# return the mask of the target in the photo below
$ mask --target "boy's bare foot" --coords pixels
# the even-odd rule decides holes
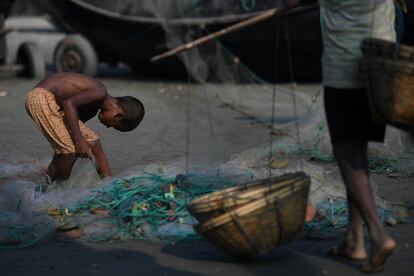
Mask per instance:
[[[387,259],[393,252],[395,250],[396,244],[394,240],[390,238],[386,238],[380,245],[378,245],[373,242],[371,245],[371,250],[370,263],[367,265],[363,267],[363,272],[367,273],[371,273],[380,272],[384,270],[386,261]]]

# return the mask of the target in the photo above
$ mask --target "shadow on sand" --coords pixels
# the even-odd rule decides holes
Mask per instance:
[[[313,262],[307,255],[314,255],[314,252],[302,252],[289,245],[283,246],[275,249],[263,256],[257,257],[247,261],[240,261],[224,254],[208,243],[203,241],[188,243],[190,242],[175,244],[177,245],[165,245],[162,249],[162,253],[173,255],[179,258],[187,259],[193,261],[202,261],[225,264],[237,267],[238,269],[253,275],[275,275],[276,273],[279,275],[304,275],[308,276],[319,275],[323,272],[323,268]]]
[[[5,276],[30,275],[34,276],[39,275],[64,275],[138,275],[195,275],[178,268],[173,268],[161,265],[157,260],[155,256],[151,256],[139,250],[140,247],[135,244],[124,243],[114,244],[109,243],[101,245],[73,242],[60,242],[49,240],[25,249],[6,251],[0,251],[0,275]]]

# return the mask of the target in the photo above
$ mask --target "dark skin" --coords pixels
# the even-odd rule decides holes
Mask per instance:
[[[347,196],[349,215],[349,222],[344,241],[328,251],[331,254],[353,260],[365,260],[368,256],[369,262],[363,269],[364,272],[378,272],[384,269],[386,260],[396,247],[396,243],[384,230],[377,214],[370,179],[368,163],[368,141],[345,141],[332,144],[334,156],[337,161],[343,180],[347,189]],[[283,0],[286,8],[291,9],[303,4],[304,1],[298,0]],[[365,222],[368,229],[368,233],[370,245],[370,251],[368,255],[365,248],[363,222]]]
[[[68,73],[58,73],[50,76],[41,81],[36,87],[42,88],[51,92],[55,97],[57,103],[63,111],[68,125],[68,129],[75,147],[76,152],[72,154],[55,154],[52,161],[48,167],[47,172],[51,180],[65,180],[69,178],[73,166],[77,158],[89,158],[93,155],[95,158],[97,169],[100,174],[106,176],[111,176],[112,174],[106,157],[99,140],[93,141],[85,141],[81,134],[78,121],[86,122],[97,115],[100,110],[98,117],[102,124],[116,129],[120,125],[124,115],[122,108],[118,106],[116,98],[110,96],[102,83],[92,78],[80,74]]]

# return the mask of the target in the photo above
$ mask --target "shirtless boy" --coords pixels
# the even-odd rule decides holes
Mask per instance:
[[[131,131],[139,125],[145,114],[144,106],[139,100],[131,96],[115,97],[109,95],[104,85],[99,81],[84,75],[71,73],[59,73],[47,77],[38,84],[27,94],[25,104],[26,110],[54,149],[54,156],[47,170],[48,178],[52,181],[68,180],[74,164],[77,158],[89,158],[94,156],[98,173],[102,176],[108,176],[112,175],[107,159],[100,143],[99,136],[84,124],[98,114],[99,121],[106,126],[121,131]]]

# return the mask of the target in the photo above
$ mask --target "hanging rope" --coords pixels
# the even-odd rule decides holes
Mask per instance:
[[[288,24],[287,17],[283,15],[282,19],[283,25],[285,29],[285,33],[287,53],[289,71],[290,81],[292,92],[292,103],[294,116],[295,128],[296,141],[297,143],[296,147],[299,154],[303,154],[302,150],[303,146],[301,142],[300,136],[298,114],[297,108],[296,91],[296,85],[294,81],[294,77],[292,57]],[[274,54],[275,58],[274,71],[274,78],[272,100],[272,108],[271,112],[272,116],[271,120],[270,143],[270,151],[268,169],[269,167],[269,175],[270,177],[272,172],[271,163],[274,157],[273,151],[274,143],[274,121],[275,113],[276,91],[276,80],[278,64],[277,65],[278,47],[278,28],[279,26],[277,21],[275,18],[275,27],[276,31],[275,40],[275,50]],[[304,168],[303,158],[300,158],[300,165],[302,172]]]
[[[276,100],[276,85],[275,83],[277,79],[278,67],[278,62],[279,46],[278,39],[280,32],[280,26],[277,21],[278,20],[274,20],[275,24],[275,43],[274,47],[275,51],[274,56],[274,66],[273,71],[274,69],[273,80],[272,102],[271,118],[270,137],[270,152],[268,164],[268,174],[269,178],[272,174],[272,172],[271,163],[274,157],[273,155],[274,133],[275,112]]]
[[[186,149],[185,170],[186,174],[190,173],[189,172],[190,166],[190,146],[191,146],[190,142],[190,138],[191,118],[191,77],[189,73],[187,73],[188,75],[188,84],[187,103],[187,109],[186,107],[187,114],[186,123],[187,121],[186,130],[186,145],[185,143]]]
[[[207,113],[211,138],[213,141],[214,159],[217,160],[219,159],[219,146],[216,138],[216,134],[213,122],[212,114],[211,113],[210,102],[208,96],[207,89],[204,89],[205,103],[205,104],[207,108]],[[217,170],[217,175],[219,174],[219,170]]]
[[[291,48],[289,27],[288,25],[287,18],[285,15],[284,20],[286,31],[286,44],[288,53],[287,55],[288,59],[288,63],[290,78],[290,82],[293,94],[292,95],[293,107],[294,117],[295,127],[295,131],[297,143],[298,146],[302,145],[301,144],[299,125],[297,106],[296,93],[296,83],[294,82],[293,65]],[[304,167],[303,159],[302,157],[300,160],[300,165],[302,172]]]

